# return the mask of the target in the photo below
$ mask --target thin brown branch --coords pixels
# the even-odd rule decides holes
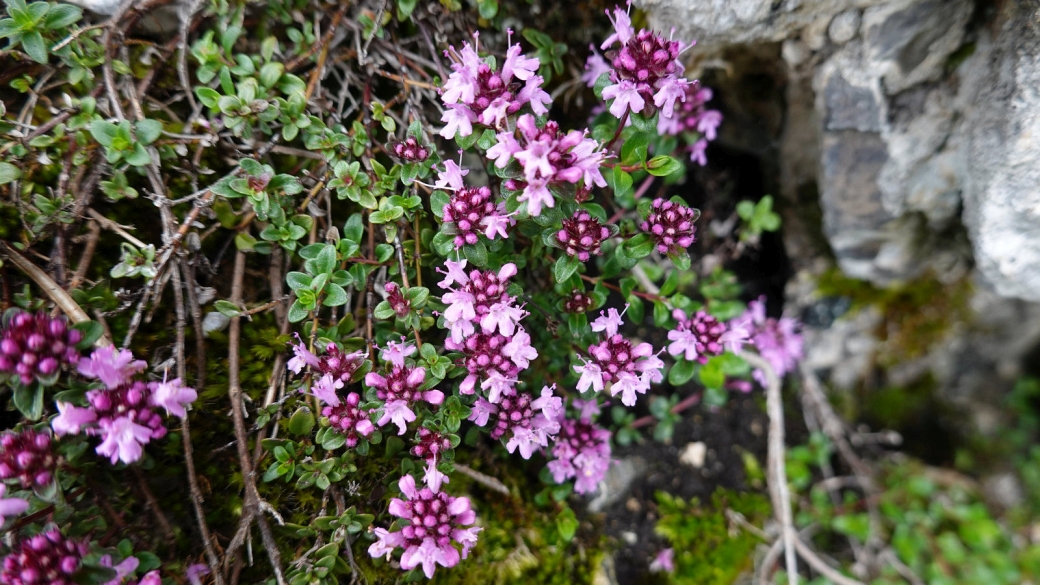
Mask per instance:
[[[0,252],[35,282],[43,291],[62,311],[71,320],[75,323],[80,323],[90,321],[89,317],[64,289],[57,285],[51,277],[4,241],[0,241]],[[103,336],[96,342],[100,345],[112,345],[112,341]]]

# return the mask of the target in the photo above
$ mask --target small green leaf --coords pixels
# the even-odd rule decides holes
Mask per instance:
[[[12,164],[7,162],[0,162],[0,186],[18,180],[21,176],[21,172],[19,168]]]
[[[640,233],[626,241],[623,244],[626,255],[632,258],[640,259],[647,256],[653,252],[655,245],[649,234],[644,233]]]
[[[696,363],[684,360],[678,360],[671,368],[668,375],[668,382],[673,386],[681,386],[693,378],[696,372]]]
[[[579,260],[575,257],[564,255],[556,260],[554,267],[554,275],[557,283],[563,283],[575,273],[581,264]]]
[[[556,525],[560,535],[567,542],[571,541],[574,537],[579,526],[579,522],[573,510],[567,506],[556,518]]]
[[[232,318],[240,316],[241,312],[237,306],[229,301],[225,300],[219,300],[214,303],[214,308],[219,312],[227,317]]]
[[[299,407],[290,418],[288,424],[288,429],[291,434],[302,436],[309,436],[315,424],[315,417],[308,407]]]
[[[647,163],[646,167],[649,173],[655,176],[661,177],[668,176],[682,170],[682,164],[676,159],[666,155],[660,155],[654,157]]]

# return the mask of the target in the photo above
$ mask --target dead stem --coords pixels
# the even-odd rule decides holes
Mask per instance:
[[[194,456],[188,415],[181,419],[181,430],[185,461],[189,484],[189,493],[204,546],[207,560],[216,585],[223,585],[223,577],[218,557],[215,550],[203,507],[204,498],[198,483],[197,473],[194,462]],[[175,308],[177,318],[176,329],[176,343],[175,350],[177,374],[180,379],[186,380],[185,331],[185,312],[181,276],[182,263],[178,260],[173,272]],[[201,391],[201,385],[197,385],[197,390]]]
[[[284,585],[285,581],[280,564],[280,555],[269,526],[260,508],[260,499],[255,483],[249,451],[240,378],[240,358],[239,349],[241,333],[241,317],[237,316],[231,319],[228,337],[229,342],[228,361],[229,396],[231,404],[237,451],[245,492],[243,515],[237,532],[226,552],[225,566],[244,543],[250,526],[254,521],[260,529],[262,540],[278,584]],[[233,304],[240,305],[242,301],[246,256],[244,252],[238,250],[235,259],[230,300]]]
[[[52,301],[75,323],[80,323],[90,321],[89,317],[64,289],[57,285],[51,277],[5,242],[0,241],[0,252],[35,282]],[[96,342],[100,345],[112,345],[111,340],[103,336]]]

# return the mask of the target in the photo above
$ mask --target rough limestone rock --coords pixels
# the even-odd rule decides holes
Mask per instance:
[[[964,219],[973,240],[976,261],[981,271],[1000,294],[1040,302],[1040,20],[1040,8],[1031,3],[1011,4],[1008,10],[1013,10],[994,40],[996,46],[980,64],[979,92],[969,124]]]

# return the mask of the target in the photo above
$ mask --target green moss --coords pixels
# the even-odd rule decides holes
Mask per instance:
[[[835,268],[824,273],[818,280],[818,292],[824,296],[845,297],[851,299],[853,311],[875,306],[884,317],[875,332],[878,339],[885,342],[878,357],[879,364],[885,367],[923,356],[935,343],[940,342],[953,324],[970,322],[971,316],[969,305],[972,289],[971,283],[965,278],[949,284],[943,283],[929,272],[917,279],[885,288],[877,287],[868,282],[850,278]]]
[[[759,525],[770,515],[770,504],[764,495],[752,492],[744,493],[719,489],[712,496],[710,506],[701,506],[696,498],[688,502],[660,491],[657,496],[661,517],[655,530],[668,540],[675,552],[675,570],[669,581],[676,584],[705,585],[731,585],[741,574],[751,570],[755,547],[761,542],[758,537],[744,530],[735,529],[726,515],[728,509],[740,513],[753,525]]]

